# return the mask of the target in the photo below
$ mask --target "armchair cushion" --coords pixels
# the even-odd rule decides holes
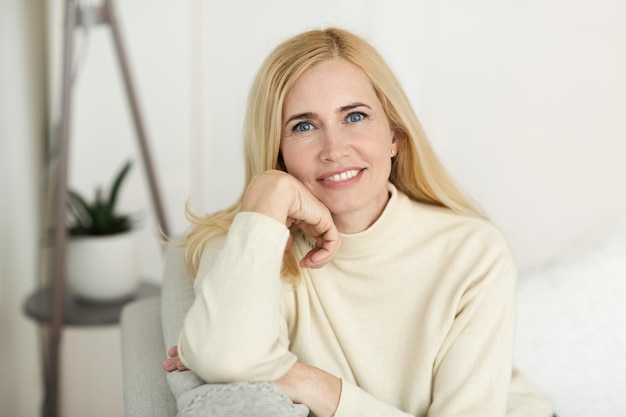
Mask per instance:
[[[168,349],[177,344],[180,331],[183,325],[186,313],[194,299],[194,292],[191,277],[188,272],[184,262],[183,247],[169,247],[165,253],[165,262],[161,300],[161,323],[164,343],[163,348],[163,359],[165,359]],[[205,383],[191,371],[185,372],[173,372],[167,373],[167,380],[174,396],[178,400],[183,393],[188,392]]]
[[[176,415],[176,404],[171,390],[164,376],[164,372],[161,367],[163,338],[160,323],[160,304],[159,297],[152,297],[135,301],[126,305],[122,312],[121,318],[122,362],[123,368],[125,416],[130,417],[171,417]]]

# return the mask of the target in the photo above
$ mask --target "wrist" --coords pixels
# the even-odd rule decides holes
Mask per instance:
[[[275,382],[285,391],[294,403],[305,404],[317,417],[330,417],[334,415],[338,405],[341,393],[341,380],[333,375],[315,367],[310,366],[297,362],[284,377]]]

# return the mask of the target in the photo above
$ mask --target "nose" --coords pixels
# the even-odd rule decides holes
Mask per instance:
[[[348,154],[349,145],[347,137],[341,132],[339,127],[332,126],[324,129],[321,139],[322,146],[321,144],[320,159],[323,161],[335,161],[339,160]]]

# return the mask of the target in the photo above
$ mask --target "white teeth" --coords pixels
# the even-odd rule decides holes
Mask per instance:
[[[342,173],[331,176],[326,179],[328,181],[335,182],[344,181],[354,177],[359,174],[359,170],[349,170],[351,171],[346,171]]]

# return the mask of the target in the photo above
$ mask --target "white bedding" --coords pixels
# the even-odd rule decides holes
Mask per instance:
[[[615,417],[626,416],[626,220],[597,235],[582,247],[548,264],[520,273],[518,288],[518,310],[515,365],[553,398],[558,417],[581,417],[594,416]]]

